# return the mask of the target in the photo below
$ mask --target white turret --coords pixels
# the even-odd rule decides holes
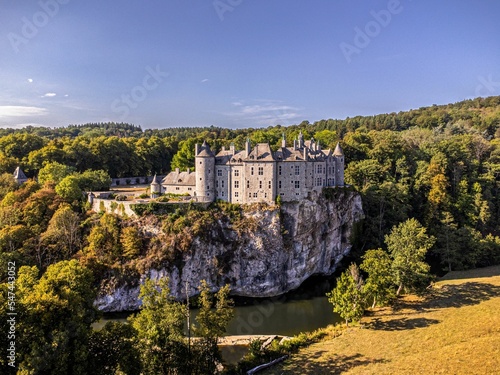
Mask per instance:
[[[337,143],[333,154],[335,161],[335,186],[344,186],[344,154],[342,149],[340,145],[340,143]]]
[[[198,152],[195,156],[196,191],[196,195],[200,201],[215,201],[215,157],[208,144],[205,141],[200,148],[197,144],[195,148]]]
[[[155,174],[151,183],[150,188],[151,193],[151,197],[154,198],[158,197],[161,193],[161,186],[158,181],[157,179],[157,175]]]

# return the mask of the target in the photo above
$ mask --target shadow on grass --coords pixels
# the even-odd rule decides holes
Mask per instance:
[[[458,308],[464,306],[468,306],[475,305],[488,300],[494,297],[500,297],[500,287],[492,284],[473,282],[468,282],[457,285],[445,285],[439,288],[433,288],[430,292],[423,304],[423,307],[432,309],[453,307]]]
[[[409,310],[415,312],[428,312],[442,308],[459,307],[475,305],[488,300],[494,297],[500,297],[500,287],[489,283],[468,282],[463,284],[453,285],[445,285],[441,287],[434,287],[425,294],[423,300],[409,300],[401,299],[396,302],[392,308],[393,312],[397,312],[403,310]]]
[[[324,351],[314,352],[314,355],[303,356],[299,356],[304,362],[304,366],[299,368],[291,369],[284,372],[279,371],[279,373],[288,374],[332,374],[336,375],[341,374],[355,367],[368,365],[375,363],[384,363],[389,361],[383,359],[375,359],[366,357],[359,353],[350,356],[344,355],[333,355],[329,352]]]
[[[365,326],[369,329],[378,330],[397,331],[408,330],[427,327],[431,325],[436,324],[440,322],[439,320],[422,318],[409,319],[405,318],[401,319],[383,320],[376,318]]]

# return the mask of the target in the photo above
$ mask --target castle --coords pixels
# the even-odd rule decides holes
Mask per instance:
[[[291,201],[303,199],[312,191],[320,192],[325,187],[344,186],[344,154],[339,143],[333,152],[329,150],[322,150],[320,144],[313,140],[305,141],[301,132],[292,147],[286,147],[284,136],[281,147],[276,151],[272,151],[268,143],[259,143],[252,149],[248,139],[244,151],[236,151],[233,144],[228,150],[224,148],[215,156],[206,142],[195,146],[195,171],[180,172],[178,168],[167,175],[160,183],[155,176],[151,184],[151,194],[156,196],[162,193],[187,194],[202,202],[210,202],[218,199],[234,203],[247,204],[261,202],[273,204],[279,195],[282,201]]]

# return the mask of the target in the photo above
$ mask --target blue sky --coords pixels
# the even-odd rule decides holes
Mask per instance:
[[[121,121],[141,125],[144,129],[183,126],[261,127],[278,124],[286,125],[308,121],[392,112],[436,104],[444,104],[478,96],[500,95],[500,2],[496,0],[371,0],[159,0],[143,1],[49,0],[33,1],[3,0],[0,11],[0,127],[17,127],[29,124],[51,126],[107,121]]]

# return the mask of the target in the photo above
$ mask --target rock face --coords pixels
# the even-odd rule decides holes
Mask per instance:
[[[269,297],[279,295],[299,287],[302,282],[313,275],[329,275],[334,272],[338,263],[351,249],[349,238],[354,224],[363,218],[361,198],[358,194],[347,189],[329,189],[329,193],[311,196],[307,199],[296,202],[283,203],[281,207],[268,207],[244,210],[245,228],[235,229],[230,223],[219,221],[213,226],[209,233],[193,238],[189,251],[183,253],[181,262],[158,269],[150,269],[141,276],[141,282],[147,277],[154,279],[165,276],[169,277],[172,294],[179,299],[185,298],[186,292],[186,283],[189,283],[189,295],[195,295],[201,280],[206,280],[214,290],[225,284],[230,284],[233,295],[256,297]],[[95,305],[102,311],[122,311],[139,309],[140,303],[138,282],[133,285],[116,285],[101,294]]]

